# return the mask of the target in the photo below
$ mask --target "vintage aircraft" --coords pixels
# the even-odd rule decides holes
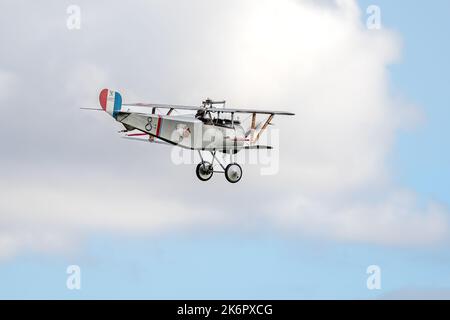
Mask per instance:
[[[102,89],[99,98],[102,109],[82,108],[89,110],[104,110],[125,127],[121,132],[126,134],[126,138],[150,142],[172,145],[187,149],[198,151],[201,161],[196,168],[196,175],[202,181],[208,181],[216,173],[224,173],[227,180],[231,183],[237,183],[242,177],[242,167],[233,161],[233,155],[244,149],[272,149],[272,146],[264,146],[256,144],[263,132],[271,122],[275,115],[282,115],[291,116],[295,114],[288,112],[225,108],[225,101],[213,101],[207,98],[200,107],[160,104],[132,103],[122,103],[122,98],[119,93],[108,89]],[[251,127],[245,130],[239,120],[235,118],[235,114],[251,114]],[[222,164],[216,156],[216,152],[220,152],[230,154],[230,163],[226,166]],[[174,110],[193,111],[197,114],[172,115]],[[211,152],[212,158],[211,162],[205,161],[201,151]],[[214,159],[219,164],[223,171],[214,171]],[[257,114],[265,116],[264,120],[256,124]],[[168,110],[164,114],[158,113],[163,110]],[[139,137],[146,137],[145,140]]]

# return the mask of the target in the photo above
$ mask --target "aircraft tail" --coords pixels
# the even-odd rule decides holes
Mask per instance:
[[[103,110],[109,114],[114,117],[116,117],[119,112],[121,111],[122,103],[122,98],[120,94],[120,93],[107,89],[103,89],[100,93],[99,97],[99,101],[101,106]]]

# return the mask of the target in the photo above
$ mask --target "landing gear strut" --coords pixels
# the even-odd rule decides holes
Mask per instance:
[[[211,179],[214,173],[224,173],[225,177],[227,181],[234,184],[240,181],[242,177],[243,172],[241,166],[238,164],[233,162],[229,164],[225,167],[216,157],[216,152],[211,152],[212,157],[212,161],[211,163],[204,160],[199,150],[200,159],[201,157],[201,162],[197,165],[196,170],[196,174],[198,178],[202,181],[207,181]],[[224,171],[214,171],[214,160],[216,160],[223,170]]]

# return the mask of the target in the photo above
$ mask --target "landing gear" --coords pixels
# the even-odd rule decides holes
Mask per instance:
[[[214,172],[212,164],[211,164],[208,162],[202,162],[197,165],[196,172],[197,177],[202,181],[206,181],[210,180],[213,175]]]
[[[224,173],[225,177],[227,181],[234,184],[240,181],[242,177],[243,172],[241,166],[238,164],[233,162],[229,164],[225,167],[219,160],[216,156],[216,152],[210,152],[212,156],[212,161],[211,163],[204,160],[200,151],[199,152],[200,157],[202,161],[197,165],[196,170],[196,174],[198,178],[202,181],[207,181],[211,179],[214,173]],[[217,162],[224,171],[214,171],[214,163],[215,159]]]
[[[236,163],[230,163],[225,169],[225,176],[227,180],[231,183],[236,183],[240,181],[242,177],[242,169],[240,165]]]

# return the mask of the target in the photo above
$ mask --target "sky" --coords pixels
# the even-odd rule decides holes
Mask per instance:
[[[381,299],[450,298],[449,204],[450,156],[447,142],[449,110],[449,45],[445,36],[450,26],[447,17],[450,7],[448,1],[433,1],[433,5],[417,1],[288,0],[242,1],[132,1],[125,5],[119,1],[27,2],[2,0],[0,27],[0,104],[3,116],[0,185],[0,299]],[[194,105],[206,97],[225,99],[229,105],[275,109],[281,108],[296,112],[295,118],[275,119],[280,139],[273,157],[279,168],[273,175],[263,175],[259,165],[243,164],[244,176],[239,184],[231,185],[218,175],[207,184],[195,180],[195,163],[175,165],[173,149],[125,141],[116,134],[121,127],[105,114],[80,111],[79,106],[97,107],[99,90],[106,87],[120,91],[125,101],[144,101]],[[367,267],[375,265],[381,270],[381,289],[367,289]],[[74,264],[81,269],[81,290],[69,290],[67,268]],[[373,4],[380,8],[381,29],[368,29],[366,9]],[[80,29],[68,29],[69,5],[80,7]]]

